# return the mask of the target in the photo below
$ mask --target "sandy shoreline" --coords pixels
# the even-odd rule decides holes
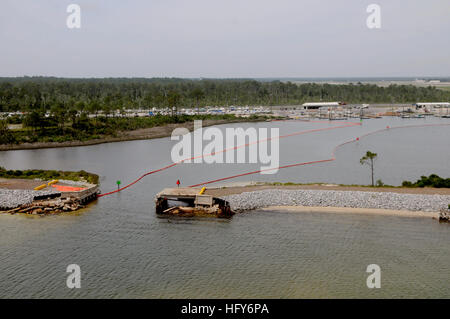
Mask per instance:
[[[343,185],[339,190],[308,188],[285,188],[276,186],[256,190],[245,187],[234,188],[231,193],[225,189],[219,189],[206,191],[211,195],[220,197],[229,202],[232,210],[237,213],[255,210],[277,210],[299,212],[322,212],[335,213],[366,214],[389,215],[394,216],[439,218],[442,211],[446,209],[450,200],[450,194],[432,194],[433,189],[428,189],[426,193],[390,192],[378,192],[376,188],[371,191],[349,189]]]
[[[315,212],[324,213],[351,214],[379,215],[388,216],[409,217],[428,218],[439,219],[439,212],[423,212],[419,211],[397,210],[385,209],[363,208],[337,207],[329,207],[307,206],[271,206],[258,209],[264,211],[277,211],[297,213],[317,213]]]
[[[172,132],[175,128],[186,128],[192,131],[194,124],[193,122],[184,122],[186,123],[172,124],[168,124],[163,126],[159,126],[131,131],[119,132],[121,136],[115,137],[106,137],[99,139],[95,139],[84,141],[53,142],[42,142],[17,144],[0,145],[0,151],[2,151],[36,149],[53,148],[86,146],[118,142],[138,140],[142,140],[160,138],[171,136]],[[241,118],[243,119],[227,120],[203,120],[202,126],[205,127],[224,124],[239,123],[252,122],[247,118]]]

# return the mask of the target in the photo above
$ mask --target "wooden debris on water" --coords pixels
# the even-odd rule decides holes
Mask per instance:
[[[204,189],[188,188],[167,188],[157,194],[155,199],[156,207],[156,213],[163,215],[184,216],[182,217],[200,216],[223,217],[228,217],[233,215],[230,205],[227,201],[204,194]]]

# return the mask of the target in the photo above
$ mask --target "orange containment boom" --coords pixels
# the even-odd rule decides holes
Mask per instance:
[[[81,187],[66,186],[54,184],[53,183],[52,187],[57,189],[58,191],[63,192],[76,192],[81,191],[86,189],[87,188]]]

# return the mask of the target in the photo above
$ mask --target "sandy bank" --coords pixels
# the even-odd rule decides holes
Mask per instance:
[[[317,212],[324,213],[352,214],[382,215],[392,216],[407,217],[432,218],[435,219],[439,219],[439,212],[425,212],[417,211],[399,210],[385,209],[363,208],[337,207],[318,207],[296,206],[270,206],[260,209],[266,211],[277,211],[299,213],[313,213]]]

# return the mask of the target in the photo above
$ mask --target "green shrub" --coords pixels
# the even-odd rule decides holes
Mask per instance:
[[[413,183],[409,181],[404,181],[401,186],[408,187],[421,187],[421,188],[425,187],[446,188],[450,188],[450,178],[442,178],[436,174],[432,174],[428,177],[424,176],[420,176],[422,177],[414,183]]]
[[[403,181],[402,184],[403,187],[414,187],[412,183],[409,181]]]
[[[7,170],[0,166],[0,177],[7,178],[37,179],[47,180],[60,179],[79,181],[83,180],[89,183],[94,184],[99,184],[99,176],[95,174],[84,171],[84,170],[76,172],[67,171],[45,170],[24,170],[26,171],[18,170]]]

